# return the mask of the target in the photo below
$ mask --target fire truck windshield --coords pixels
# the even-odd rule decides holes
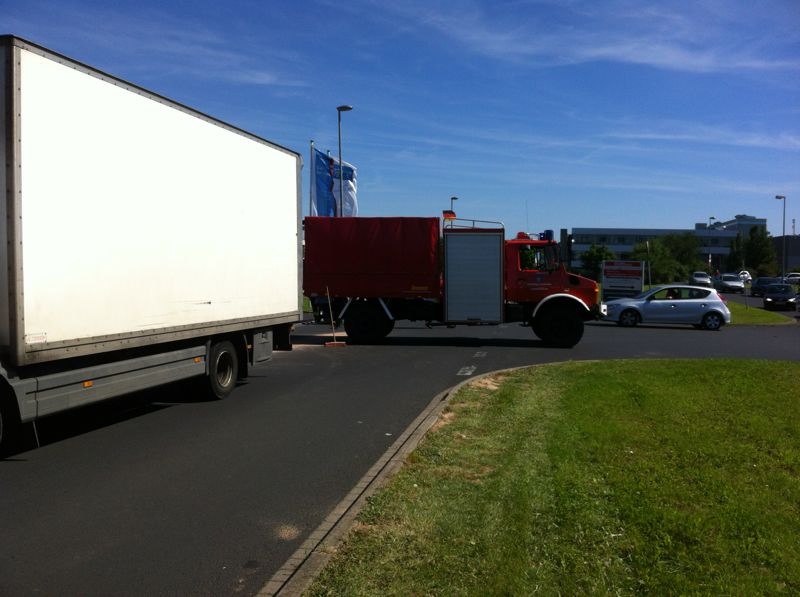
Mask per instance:
[[[555,245],[538,246],[530,245],[521,245],[519,248],[519,262],[520,270],[536,271],[551,270],[558,267],[558,251]]]

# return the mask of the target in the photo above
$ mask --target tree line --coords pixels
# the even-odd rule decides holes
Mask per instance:
[[[622,257],[617,256],[604,245],[592,244],[590,248],[581,255],[582,273],[593,279],[599,279],[601,275],[602,261],[622,258],[648,262],[653,283],[686,282],[693,271],[707,271],[708,264],[701,256],[703,246],[699,237],[689,232],[681,234],[666,235],[635,245],[631,253]],[[750,230],[748,237],[744,239],[740,233],[733,241],[729,254],[725,256],[722,271],[727,272],[736,272],[746,269],[755,277],[776,275],[779,269],[777,257],[773,244],[765,228],[753,226]]]

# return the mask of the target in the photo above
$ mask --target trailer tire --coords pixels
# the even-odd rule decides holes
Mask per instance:
[[[220,400],[228,397],[235,387],[238,378],[239,364],[238,354],[232,342],[225,340],[212,343],[208,358],[208,369],[207,390],[210,398]]]
[[[584,321],[575,310],[564,307],[546,309],[536,317],[532,323],[532,330],[542,341],[551,346],[562,348],[570,348],[578,344],[584,333]]]
[[[356,344],[372,344],[382,341],[393,329],[395,321],[389,318],[377,302],[367,301],[354,301],[346,311],[344,317],[344,328],[350,342]]]
[[[7,394],[0,394],[0,457],[3,457],[12,452],[19,442],[20,438],[21,425],[18,414],[10,398]]]
[[[382,339],[389,335],[393,331],[395,324],[395,320],[391,319],[383,314],[380,330],[381,338]]]

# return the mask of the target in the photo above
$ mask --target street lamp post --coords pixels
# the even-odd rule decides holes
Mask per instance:
[[[453,211],[454,206],[454,202],[458,200],[458,197],[454,196],[451,196],[450,201],[450,211]]]
[[[786,234],[785,230],[786,214],[786,197],[782,195],[776,195],[775,198],[783,201],[783,213],[782,236],[783,236],[782,243],[781,275],[783,278],[786,274]]]
[[[707,228],[709,232],[707,240],[708,242],[708,255],[707,268],[710,275],[712,272],[712,265],[711,242],[711,224],[712,220],[716,220],[715,216],[711,216],[708,220]]]
[[[341,105],[336,108],[338,117],[338,137],[339,153],[340,187],[338,212],[338,216],[343,216],[343,173],[342,150],[341,119],[342,112],[351,111],[353,108],[349,105]]]

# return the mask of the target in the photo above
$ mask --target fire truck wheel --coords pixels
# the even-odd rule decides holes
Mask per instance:
[[[546,334],[546,330],[543,324],[542,318],[538,317],[532,322],[531,326],[534,333],[540,339],[544,340],[544,335]]]
[[[352,303],[344,315],[344,328],[350,342],[357,344],[366,344],[377,343],[388,335],[393,330],[394,321],[388,318],[380,305],[374,302],[359,301]]]
[[[582,338],[584,331],[584,324],[580,316],[571,309],[562,308],[548,310],[537,317],[532,324],[532,328],[535,334],[547,344],[553,346],[563,348],[570,348],[576,345]]]

